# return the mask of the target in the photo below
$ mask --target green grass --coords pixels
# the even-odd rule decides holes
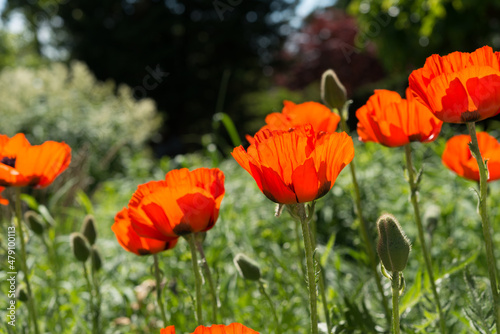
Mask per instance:
[[[81,265],[73,257],[69,243],[69,234],[80,229],[84,216],[90,212],[95,215],[98,228],[97,243],[104,265],[98,276],[102,299],[100,317],[100,333],[158,333],[163,324],[155,299],[155,293],[147,290],[141,297],[138,286],[154,278],[152,273],[153,257],[138,257],[121,249],[110,228],[116,213],[127,204],[137,185],[155,179],[162,179],[167,171],[174,168],[212,167],[217,158],[194,154],[154,162],[144,157],[135,158],[127,175],[119,175],[101,184],[90,199],[80,193],[72,206],[61,209],[58,201],[47,202],[47,212],[38,207],[49,221],[48,211],[54,218],[53,226],[45,234],[48,243],[56,246],[56,258],[50,258],[41,239],[31,232],[28,242],[28,264],[32,269],[31,279],[37,304],[40,325],[46,333],[90,333],[91,320],[88,315],[89,296]],[[231,157],[220,160],[218,167],[226,174],[226,192],[215,228],[207,232],[204,248],[217,285],[221,303],[219,323],[239,322],[262,333],[274,333],[275,325],[270,308],[255,282],[246,281],[240,277],[233,263],[234,255],[244,253],[260,264],[267,291],[275,305],[284,333],[307,333],[309,329],[308,296],[299,261],[305,260],[302,248],[298,249],[295,240],[295,223],[285,211],[281,217],[274,217],[275,205],[259,191],[253,179]],[[445,310],[447,327],[450,333],[476,333],[482,325],[492,323],[490,295],[480,220],[476,210],[476,198],[470,187],[477,187],[476,183],[459,178],[441,164],[440,157],[445,141],[451,134],[451,128],[445,128],[445,133],[434,143],[413,145],[415,166],[425,168],[419,196],[423,214],[432,205],[440,206],[441,211],[437,226],[428,226],[426,236],[432,245],[431,252],[439,292]],[[318,244],[316,255],[321,261],[326,279],[328,305],[336,333],[389,333],[389,327],[383,313],[375,283],[370,274],[353,207],[351,178],[347,167],[340,175],[333,188],[326,196],[317,201],[315,218]],[[438,333],[437,316],[428,282],[409,197],[409,187],[404,177],[404,148],[386,148],[376,144],[361,144],[355,140],[355,161],[361,189],[364,213],[374,244],[376,240],[375,221],[384,212],[394,213],[414,245],[405,271],[406,289],[400,300],[401,324],[403,333]],[[159,254],[160,264],[166,283],[164,298],[169,324],[175,324],[178,333],[191,333],[196,327],[192,299],[194,295],[194,280],[187,243],[181,239],[175,248]],[[5,248],[9,215],[4,207],[1,213],[0,291],[7,292]],[[494,229],[500,228],[500,182],[491,182],[490,187],[489,210]],[[16,333],[28,333],[26,305],[18,301],[16,317]],[[207,326],[211,315],[209,289],[205,283],[203,306]],[[2,303],[0,333],[9,333],[6,318],[6,307]],[[390,296],[390,281],[384,278],[385,295]],[[495,244],[499,258],[500,233],[495,233]],[[17,288],[23,287],[22,274],[19,269]],[[56,303],[54,283],[58,285],[59,307]],[[59,315],[64,323],[64,331],[58,327]],[[324,321],[323,309],[320,304],[320,321]],[[466,267],[470,274],[465,281]]]

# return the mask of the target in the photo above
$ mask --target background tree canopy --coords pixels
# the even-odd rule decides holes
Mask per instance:
[[[201,148],[202,135],[212,132],[212,116],[219,111],[227,112],[236,124],[241,136],[258,129],[263,115],[280,109],[283,99],[302,100],[318,100],[317,87],[320,74],[328,68],[334,68],[355,101],[351,111],[363,104],[376,87],[404,91],[410,71],[424,63],[426,57],[434,53],[445,54],[456,50],[471,51],[483,45],[500,46],[500,2],[461,0],[410,1],[364,0],[346,0],[332,1],[333,7],[321,9],[298,22],[295,9],[300,0],[215,0],[211,1],[151,0],[56,0],[34,1],[8,0],[2,16],[6,19],[19,12],[25,17],[31,43],[24,42],[16,46],[18,50],[33,50],[50,59],[83,60],[98,79],[124,83],[131,87],[135,98],[151,97],[165,116],[160,136],[152,136],[156,153],[172,155]],[[11,39],[4,33],[0,38],[1,47],[5,50],[0,66],[9,66],[20,60],[29,65],[37,64],[27,53],[18,51],[18,57],[13,56]]]

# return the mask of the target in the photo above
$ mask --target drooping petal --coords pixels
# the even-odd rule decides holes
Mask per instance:
[[[154,254],[172,248],[176,245],[178,238],[173,238],[169,241],[162,241],[140,237],[132,227],[132,224],[128,213],[129,209],[123,208],[115,217],[115,222],[111,227],[120,245],[126,250],[134,253],[138,255],[145,255]]]
[[[470,135],[456,135],[447,141],[442,157],[443,164],[451,170],[460,176],[475,181],[479,181],[479,171],[476,160],[472,155],[467,144],[471,141]],[[500,143],[492,136],[485,132],[479,132],[477,135],[479,149],[484,160],[487,160],[488,172],[488,182],[500,179]]]

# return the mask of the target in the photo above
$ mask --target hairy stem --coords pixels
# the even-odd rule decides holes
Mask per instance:
[[[474,122],[468,122],[467,125],[471,138],[471,142],[469,145],[470,150],[477,162],[479,170],[480,182],[479,203],[478,208],[482,223],[483,234],[486,250],[487,264],[494,305],[494,316],[496,324],[497,333],[500,333],[500,301],[497,280],[498,274],[494,252],[494,247],[492,237],[492,228],[490,224],[487,209],[487,186],[488,172],[486,163],[484,162],[480,152]]]
[[[20,259],[22,270],[24,274],[24,279],[26,286],[27,291],[28,299],[27,303],[30,316],[32,320],[33,325],[35,334],[39,334],[40,332],[38,324],[38,317],[37,317],[35,301],[32,291],[31,286],[29,279],[29,272],[27,264],[27,257],[26,248],[22,223],[21,196],[20,188],[16,186],[15,191],[15,206],[17,226],[19,233],[21,244],[21,254]]]
[[[411,192],[411,202],[413,206],[415,222],[417,224],[419,241],[421,245],[426,267],[428,273],[432,291],[439,316],[440,330],[442,334],[446,333],[445,319],[444,318],[441,305],[440,300],[435,283],[432,263],[428,252],[426,243],[425,241],[423,225],[421,219],[419,206],[417,192],[418,194],[418,185],[416,182],[415,173],[412,161],[411,148],[410,144],[406,144],[405,147],[406,162],[408,174],[408,180]]]
[[[185,237],[190,247],[191,253],[191,258],[192,262],[193,272],[195,276],[195,288],[196,292],[195,305],[195,312],[196,318],[198,325],[203,325],[202,304],[201,289],[202,283],[202,279],[199,268],[198,263],[196,248],[195,241],[195,234],[191,233]]]

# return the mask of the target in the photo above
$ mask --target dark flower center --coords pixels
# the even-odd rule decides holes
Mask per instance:
[[[3,157],[0,161],[0,163],[7,165],[13,168],[15,167],[16,158],[15,157],[13,158],[7,157]]]

